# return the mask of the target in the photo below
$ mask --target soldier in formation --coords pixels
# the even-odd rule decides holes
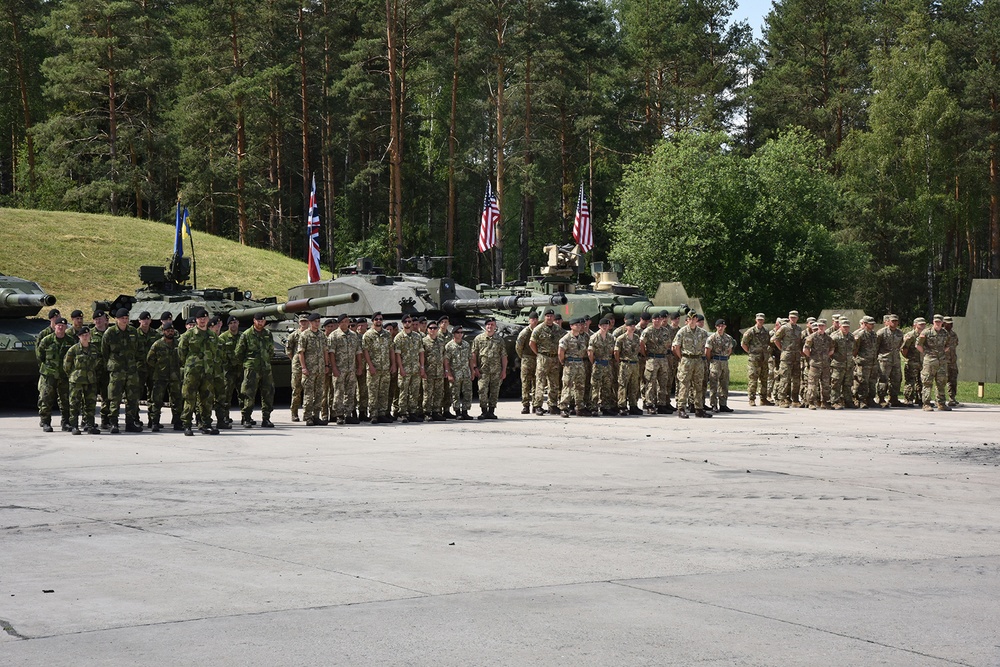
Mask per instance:
[[[146,362],[151,382],[148,415],[150,428],[154,433],[163,429],[159,419],[168,394],[171,406],[173,430],[183,430],[181,418],[183,400],[182,395],[181,366],[176,339],[177,333],[173,322],[168,320],[161,323],[160,332],[161,336],[152,345],[146,357]]]
[[[261,428],[274,428],[270,418],[273,408],[273,402],[275,389],[271,364],[273,352],[273,344],[270,332],[265,329],[266,321],[264,315],[257,313],[254,317],[252,328],[241,334],[233,352],[234,359],[242,368],[242,383],[240,388],[241,400],[241,425],[245,428],[252,428],[256,423],[252,416],[255,399],[259,391],[261,407]]]
[[[101,351],[91,344],[91,335],[89,327],[81,327],[77,332],[77,341],[66,353],[63,365],[69,384],[69,400],[70,406],[69,419],[72,435],[80,435],[84,431],[99,436],[100,432],[95,423],[95,416],[97,392],[97,372],[101,358]]]
[[[734,339],[726,333],[726,322],[722,318],[715,322],[716,332],[708,337],[706,344],[706,355],[709,359],[710,367],[709,371],[710,405],[713,413],[729,413],[734,411],[728,405],[729,381],[729,359],[736,343]]]
[[[471,364],[473,379],[478,378],[479,393],[481,412],[477,419],[497,419],[495,412],[498,400],[500,385],[506,377],[508,359],[505,342],[497,334],[496,318],[488,317],[484,321],[484,331],[473,339],[471,347]]]
[[[464,341],[464,330],[460,327],[455,327],[452,334],[453,339],[445,347],[444,362],[445,373],[452,390],[451,400],[453,408],[457,417],[462,420],[471,420],[472,418],[468,413],[472,404],[472,371],[471,346],[468,341]]]

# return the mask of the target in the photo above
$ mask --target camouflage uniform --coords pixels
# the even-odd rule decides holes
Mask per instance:
[[[668,356],[671,352],[668,343],[670,333],[662,327],[649,326],[642,334],[640,340],[645,349],[646,362],[645,367],[645,380],[644,409],[651,414],[655,414],[657,407],[665,407],[669,399],[668,375],[670,370]]]
[[[178,343],[176,339],[170,341],[162,337],[153,343],[145,359],[152,385],[149,402],[148,416],[151,427],[160,423],[161,410],[168,392],[170,396],[172,419],[175,426],[180,426],[183,402],[181,387],[181,366],[178,351]]]
[[[876,373],[877,338],[875,333],[863,326],[854,332],[855,342],[854,354],[855,368],[854,395],[858,406],[864,408],[874,406]]]
[[[809,377],[811,408],[823,407],[827,408],[831,407],[831,389],[832,373],[830,352],[835,349],[835,345],[830,335],[824,332],[817,331],[806,338],[804,348],[810,351]]]
[[[778,383],[779,377],[778,370],[780,366],[780,360],[781,352],[774,341],[777,331],[776,329],[769,332],[768,363],[768,371],[766,391],[766,397],[775,403],[779,403],[778,392]]]
[[[505,341],[499,334],[495,334],[491,337],[484,332],[475,337],[470,350],[476,357],[476,361],[479,372],[479,394],[480,406],[484,413],[493,413],[498,401],[503,363],[507,356]]]
[[[310,328],[299,336],[297,344],[298,355],[303,366],[302,371],[302,380],[303,400],[302,417],[304,421],[312,420],[314,424],[320,422],[320,412],[326,372],[326,338],[321,330],[314,331]]]
[[[932,409],[935,385],[937,389],[937,402],[940,409],[947,408],[946,402],[947,364],[947,349],[950,337],[948,332],[943,328],[936,330],[929,326],[919,335],[917,344],[923,348],[923,365],[921,377],[923,388],[922,400],[924,409]]]
[[[357,407],[357,400],[358,384],[356,371],[358,363],[357,355],[360,351],[360,337],[352,330],[342,331],[338,328],[333,331],[328,337],[328,349],[335,362],[339,376],[334,378],[334,392],[332,416],[338,420],[352,416]]]
[[[298,354],[298,342],[300,337],[305,330],[298,329],[292,332],[288,337],[285,344],[286,354],[291,360],[291,385],[292,393],[290,407],[292,421],[299,421],[299,412],[303,403],[303,391],[301,365]]]
[[[161,338],[161,333],[151,327],[148,331],[144,332],[140,326],[136,328],[138,337],[137,364],[139,376],[140,394],[140,399],[143,395],[148,399],[151,394],[151,379],[148,372],[148,368],[144,362],[153,344],[157,340]]]
[[[234,358],[242,366],[243,376],[240,390],[241,400],[241,421],[246,424],[251,422],[254,403],[259,389],[260,394],[262,423],[268,421],[273,410],[273,402],[275,390],[272,368],[272,358],[274,351],[273,341],[270,331],[265,329],[258,333],[256,329],[250,328],[241,334],[233,352]]]
[[[69,348],[64,358],[63,367],[69,383],[69,422],[74,429],[80,425],[81,415],[84,430],[95,430],[95,416],[98,370],[102,359],[100,351],[92,343],[85,347],[79,342]]]
[[[900,349],[902,344],[903,334],[898,328],[894,330],[887,325],[876,334],[878,362],[880,370],[879,381],[877,388],[877,399],[879,403],[886,403],[890,405],[899,405],[899,393],[902,376]]]
[[[774,337],[775,342],[780,342],[780,360],[778,368],[778,393],[781,405],[785,407],[792,404],[799,404],[801,365],[802,328],[797,324],[788,323],[781,327],[776,333]]]
[[[537,356],[528,343],[534,330],[526,325],[519,333],[516,340],[515,351],[520,359],[521,399],[523,408],[530,409],[535,391],[537,367]]]
[[[594,354],[591,379],[591,397],[589,403],[593,409],[601,409],[610,415],[612,411],[617,412],[618,403],[612,379],[612,368],[611,363],[614,357],[615,339],[608,333],[604,335],[599,330],[589,337],[588,351]]]
[[[106,365],[102,356],[101,362],[98,369],[97,393],[102,405],[101,410],[101,427],[105,429],[110,419],[110,403],[107,397],[108,391],[109,378]],[[103,337],[108,330],[102,331],[98,330],[95,325],[91,330],[91,345],[96,347],[98,350],[102,349]]]
[[[586,377],[586,367],[584,363],[584,356],[586,356],[589,343],[587,333],[581,333],[577,335],[570,334],[563,337],[559,343],[559,349],[564,351],[562,382],[562,389],[559,406],[563,414],[567,414],[571,405],[575,404],[578,415],[585,409],[587,404],[585,399]]]
[[[375,375],[368,369],[367,385],[370,416],[374,419],[387,417],[389,408],[389,386],[391,362],[391,355],[394,354],[392,341],[388,332],[384,329],[378,330],[372,328],[365,332],[362,338],[362,349],[367,352],[371,363],[375,369]]]
[[[704,393],[701,389],[704,380],[705,334],[704,330],[699,327],[692,329],[688,326],[683,326],[674,338],[674,346],[679,348],[681,355],[678,371],[678,410],[685,410],[690,403],[694,403],[696,410],[704,410]]]
[[[949,401],[949,405],[957,405],[957,389],[958,367],[957,350],[959,343],[959,338],[957,333],[953,329],[948,331],[949,339],[947,357],[947,386]]]
[[[748,398],[752,406],[759,394],[762,404],[768,402],[768,382],[769,370],[768,366],[770,337],[768,330],[763,326],[754,325],[745,331],[741,339],[741,345],[746,347],[748,352],[747,362],[748,390]]]
[[[40,374],[38,384],[38,407],[40,423],[43,427],[51,425],[52,408],[58,405],[64,430],[69,428],[71,408],[69,398],[69,382],[64,366],[64,360],[68,351],[77,341],[67,333],[61,338],[53,333],[42,338],[35,349]]]
[[[182,369],[182,387],[183,407],[181,418],[184,428],[192,428],[193,413],[197,412],[201,425],[208,428],[211,424],[211,413],[214,406],[214,379],[211,375],[216,367],[218,352],[218,337],[214,332],[194,327],[181,335],[178,341],[178,354]]]
[[[834,354],[831,358],[831,401],[834,408],[855,407],[852,398],[853,364],[853,353],[855,341],[853,334],[849,332],[845,333],[838,329],[830,336],[834,349]]]
[[[423,381],[423,410],[426,415],[442,415],[444,405],[444,371],[443,358],[446,342],[440,335],[436,337],[426,336],[421,340],[424,354],[426,377]]]
[[[713,410],[728,408],[729,376],[729,358],[735,345],[735,339],[728,334],[715,332],[709,336],[706,342],[706,348],[711,348],[711,356],[709,374],[710,403]]]
[[[445,354],[454,379],[451,386],[453,407],[456,414],[468,413],[472,403],[472,381],[470,365],[471,347],[468,341],[463,340],[460,346],[454,339],[445,345]]]
[[[676,379],[679,361],[673,353],[672,348],[675,337],[680,330],[680,326],[674,326],[669,323],[664,323],[663,328],[667,333],[667,370],[666,387],[667,395],[666,404],[669,409],[671,407],[670,400],[671,396],[675,395],[676,389]]]
[[[557,357],[558,345],[563,330],[557,324],[548,325],[543,322],[534,329],[529,340],[535,343],[538,351],[537,360],[535,388],[533,407],[536,412],[540,412],[544,397],[548,396],[548,407],[550,413],[557,413],[560,394],[560,372],[561,368]]]
[[[140,424],[139,413],[139,401],[140,383],[138,369],[139,340],[137,330],[128,324],[124,330],[114,325],[106,331],[102,341],[102,352],[109,374],[108,399],[110,406],[110,423],[112,427],[117,426],[121,400],[123,396],[126,404],[125,413],[126,429]]]
[[[243,379],[243,366],[235,351],[242,332],[233,333],[226,328],[219,336],[220,349],[224,360],[225,383],[222,392],[222,396],[217,398],[217,405],[224,410],[224,414],[228,415],[234,391],[238,392]],[[273,341],[272,343],[272,356],[273,354]]]
[[[420,385],[421,381],[420,368],[420,356],[423,349],[422,335],[414,331],[407,332],[403,329],[395,336],[394,345],[397,355],[397,365],[399,392],[399,414],[403,416],[416,415],[420,410]]]
[[[904,402],[910,405],[920,405],[922,401],[922,392],[921,373],[923,360],[921,352],[915,348],[919,334],[918,330],[915,328],[904,334],[899,354],[907,360],[904,367]]]
[[[639,335],[634,335],[630,338],[626,333],[616,339],[615,348],[619,358],[618,395],[618,404],[620,411],[630,410],[634,412],[638,411],[639,387],[640,389],[638,360],[639,356]]]

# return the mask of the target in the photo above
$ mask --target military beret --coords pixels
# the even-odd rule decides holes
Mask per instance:
[[[950,316],[945,316],[942,320],[946,323],[953,323],[953,318]]]
[[[336,326],[337,322],[338,321],[332,318],[328,318],[328,319],[324,321],[322,325],[324,328],[328,326]]]
[[[669,319],[674,320],[679,319],[680,315],[680,311],[675,311],[668,315]]]
[[[717,327],[721,325],[726,325],[726,324],[725,320],[720,318],[716,320],[715,325]]]
[[[204,308],[200,308],[195,310],[193,314],[195,318],[209,317],[210,313]]]
[[[124,308],[120,308],[116,311],[115,316],[116,318],[127,317],[129,316],[129,311]]]
[[[211,326],[215,326],[217,324],[221,324],[221,318],[218,316],[212,316],[209,321],[209,325]]]
[[[705,316],[702,314],[695,314],[695,319],[697,319],[699,321],[705,321]]]
[[[382,317],[383,316],[381,312],[379,311],[374,311],[376,312],[372,313],[372,318],[378,317]]]
[[[926,320],[922,317],[919,317],[914,319],[913,324],[915,325],[922,324],[926,324]]]
[[[438,324],[439,324],[443,322],[449,322],[450,324],[450,319],[447,315],[443,315],[437,319]]]
[[[899,319],[898,315],[894,314],[890,314],[888,318],[890,322],[891,321],[896,321],[898,323]]]
[[[648,321],[651,320],[652,316],[647,312],[642,312],[639,319]]]
[[[168,321],[164,321],[161,326],[161,330],[165,331],[168,330],[175,330],[175,326],[174,321],[170,320]]]
[[[227,324],[234,322],[238,322],[239,321],[237,317],[233,315],[229,315],[227,319]]]
[[[938,314],[934,314],[933,316],[933,320],[936,321],[944,321],[944,317],[942,315]]]
[[[569,322],[570,325],[584,324],[584,318],[579,316],[575,318],[572,318]]]
[[[530,319],[537,319],[539,318],[539,314],[538,312],[533,310],[534,311],[529,312],[528,317]]]
[[[160,319],[162,323],[163,322],[169,320],[172,322],[173,318],[173,317],[171,313],[172,312],[166,311],[161,315]]]
[[[464,330],[460,326],[456,326],[452,331],[453,335],[457,335],[464,334]]]
[[[350,320],[349,316],[346,314],[339,314],[337,318],[337,323],[341,322],[345,320]]]
[[[600,320],[599,324],[603,326],[605,324],[609,325],[613,324],[611,318],[607,317],[604,317]]]
[[[827,324],[827,320],[823,318],[821,318],[816,321],[817,326],[818,325],[826,326]]]
[[[138,318],[139,320],[150,319],[151,319],[151,314],[147,311],[143,311],[139,314]]]
[[[49,311],[47,316],[49,320],[60,316],[61,312],[57,309],[54,308]]]
[[[318,313],[311,313],[307,318],[309,322],[318,321],[321,319],[321,315]]]
[[[652,314],[653,319],[661,319],[665,317],[666,317],[666,315],[665,311],[657,311],[656,313]]]
[[[562,321],[563,319],[562,315],[558,313],[555,314],[555,319],[558,321]]]
[[[591,320],[592,318],[593,317],[589,314],[585,314],[580,318],[584,321]]]
[[[794,316],[797,317],[799,316],[799,312],[797,310],[793,310],[789,312],[788,316],[790,317]]]
[[[189,317],[186,321],[186,325],[192,325],[196,324],[196,318],[194,317]]]
[[[625,324],[628,325],[634,325],[636,324],[636,320],[634,316],[630,315],[625,317]]]
[[[65,317],[64,319],[63,317],[60,317],[54,321],[56,325],[62,324],[67,326],[68,322]]]
[[[484,319],[484,324],[495,323],[496,321],[497,320],[493,317],[488,317]]]
[[[550,308],[549,308],[544,311],[544,315],[546,316],[551,315],[555,315],[555,313],[554,309]]]
[[[95,319],[95,320],[102,317],[104,317],[107,315],[101,310],[97,310],[93,312],[92,318]]]
[[[89,335],[91,333],[89,327],[85,326],[80,329],[79,334],[80,335],[88,334]]]
[[[77,309],[77,310],[72,311],[70,315],[71,318],[77,318],[77,317],[81,318],[83,317],[83,313],[81,310]]]
[[[258,312],[254,314],[253,319],[256,320],[262,321],[266,320],[266,316],[261,312]]]
[[[765,314],[763,313],[758,313],[755,315],[755,319],[759,320],[763,320],[766,319]]]
[[[426,322],[427,320],[428,319],[424,316],[420,316],[417,318],[417,322]]]

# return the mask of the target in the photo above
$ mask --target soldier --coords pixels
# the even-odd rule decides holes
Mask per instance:
[[[233,353],[234,358],[242,367],[243,375],[240,393],[242,401],[241,412],[241,423],[244,428],[251,428],[256,423],[251,417],[256,396],[259,390],[261,406],[261,428],[275,428],[270,419],[273,408],[273,400],[275,390],[272,371],[273,342],[270,332],[265,329],[266,319],[262,313],[255,313],[252,328],[240,335]]]
[[[109,375],[108,396],[110,407],[110,433],[119,433],[118,418],[121,402],[124,397],[126,406],[125,411],[126,432],[142,432],[142,426],[139,416],[139,394],[140,390],[138,368],[139,340],[137,330],[129,324],[129,312],[123,307],[116,312],[116,326],[109,328],[102,339],[102,352]]]
[[[646,358],[645,371],[645,387],[644,402],[643,406],[646,414],[651,415],[668,413],[666,406],[669,395],[669,390],[667,386],[668,366],[667,356],[670,352],[670,346],[667,345],[669,334],[663,327],[666,316],[665,312],[661,311],[653,314],[651,327],[646,328],[640,336],[640,354]]]
[[[922,331],[917,340],[917,349],[923,356],[923,365],[921,377],[923,386],[922,409],[926,411],[933,411],[934,390],[936,385],[938,409],[944,411],[950,411],[951,407],[946,404],[947,363],[947,356],[949,349],[949,333],[943,327],[944,317],[936,313],[933,317],[932,329]]]
[[[850,330],[850,322],[845,318],[840,318],[837,328],[831,336],[833,351],[831,358],[831,401],[833,409],[855,408],[852,398],[852,388],[854,364],[853,358],[854,342],[854,337]]]
[[[747,354],[748,402],[751,407],[756,406],[756,398],[759,392],[761,406],[773,405],[768,399],[768,362],[770,338],[768,330],[764,326],[765,317],[764,313],[757,313],[755,317],[755,325],[744,332],[741,341],[741,346]]]
[[[584,322],[583,318],[579,317],[570,321],[570,332],[560,340],[558,348],[558,359],[563,364],[562,389],[559,406],[561,416],[565,418],[569,417],[571,405],[575,404],[575,415],[580,416],[589,416],[583,394],[586,386],[586,368],[584,364],[584,357],[587,353],[589,338],[582,330]]]
[[[152,345],[160,336],[159,332],[151,327],[151,314],[147,311],[142,311],[138,318],[139,325],[136,329],[138,337],[137,364],[139,375],[139,388],[140,400],[144,397],[148,399],[150,395],[151,382],[145,360]]]
[[[399,395],[399,413],[401,423],[407,423],[417,419],[417,413],[421,410],[418,387],[425,376],[425,365],[421,334],[414,330],[414,322],[411,316],[403,316],[401,323],[404,330],[395,335],[393,342],[396,358],[396,368],[398,373]]]
[[[636,333],[635,318],[628,315],[625,319],[625,330],[615,341],[615,357],[619,365],[618,389],[619,416],[640,415],[644,413],[638,406],[639,391],[640,385],[638,367],[640,348],[640,338]]]
[[[676,393],[676,378],[678,366],[678,360],[672,351],[673,341],[680,329],[680,311],[674,311],[668,315],[663,327],[666,333],[667,343],[667,356],[666,401],[665,406],[667,414],[672,414],[675,409],[669,398]]]
[[[902,378],[900,351],[903,339],[903,335],[899,328],[899,316],[891,313],[887,318],[886,326],[876,333],[878,362],[880,370],[880,379],[877,389],[877,401],[883,408],[896,407],[904,407],[899,400],[899,391]]]
[[[79,435],[84,431],[97,436],[101,433],[95,424],[95,414],[97,390],[97,372],[101,359],[101,351],[91,344],[91,335],[88,327],[81,327],[78,332],[78,340],[66,353],[63,364],[63,369],[68,378],[69,386],[69,419],[73,435]],[[83,430],[79,429],[82,414]]]
[[[303,395],[303,419],[306,426],[327,425],[320,415],[322,396],[327,365],[326,350],[326,338],[320,330],[320,324],[321,316],[317,313],[311,313],[308,318],[309,329],[299,335],[297,346],[297,354],[301,368]]]
[[[542,402],[547,394],[549,414],[559,414],[558,406],[560,391],[560,365],[558,359],[558,344],[561,337],[561,330],[555,323],[555,311],[549,307],[543,314],[544,322],[540,324],[533,330],[529,340],[529,347],[536,355],[536,361],[537,365],[533,408],[535,415],[543,415]]]
[[[678,374],[678,400],[677,411],[678,417],[688,419],[687,406],[694,402],[697,417],[711,417],[712,413],[704,411],[704,393],[702,389],[704,370],[704,361],[706,357],[704,332],[699,330],[697,314],[691,312],[688,316],[686,325],[676,334],[672,348],[674,355],[679,359]]]
[[[360,337],[350,329],[350,318],[344,313],[337,318],[337,327],[328,337],[328,346],[334,390],[332,414],[338,425],[361,423],[356,414],[357,386],[358,371],[361,366],[360,359]]]
[[[875,392],[877,349],[878,342],[874,329],[875,320],[869,316],[864,316],[862,320],[862,325],[854,332],[855,342],[854,354],[855,366],[855,378],[854,389],[855,399],[859,408],[865,408],[875,407]]]
[[[726,322],[722,319],[718,319],[715,324],[716,332],[708,337],[706,344],[706,354],[710,359],[710,378],[709,382],[712,413],[728,413],[733,411],[728,405],[729,377],[729,358],[736,343],[734,339],[726,333]]]
[[[177,333],[173,322],[167,321],[160,324],[161,337],[153,343],[145,359],[152,387],[150,393],[148,415],[150,428],[154,432],[159,432],[162,428],[160,421],[162,407],[168,392],[170,397],[173,428],[180,431],[183,427],[181,417],[182,412],[181,365],[176,341]]]
[[[213,407],[215,411],[217,428],[222,429],[231,429],[231,421],[229,413],[230,405],[223,399],[226,389],[226,375],[228,366],[231,362],[230,351],[222,346],[220,338],[222,331],[222,319],[218,316],[211,316],[209,322],[209,330],[214,334],[219,343],[215,366],[211,373],[214,384],[214,402]]]
[[[926,326],[926,319],[917,317],[913,322],[913,329],[904,335],[902,344],[900,348],[900,355],[906,359],[904,371],[905,386],[904,391],[904,406],[913,407],[922,405],[922,386],[920,377],[923,363],[922,355],[916,347],[917,339]]]
[[[443,383],[441,413],[447,419],[454,419],[458,415],[452,414],[450,409],[451,405],[451,389],[449,380],[444,376]],[[445,347],[452,340],[452,334],[450,326],[450,321],[447,315],[443,315],[438,319],[439,331],[439,335]]]
[[[827,323],[825,319],[820,319],[816,321],[817,331],[809,335],[804,342],[803,353],[809,360],[810,409],[816,409],[820,406],[824,409],[832,409],[831,400],[831,358],[836,352],[835,345],[830,336],[826,333]]]
[[[780,364],[781,349],[775,344],[774,340],[777,333],[788,321],[783,318],[778,317],[769,335],[769,340],[767,392],[766,396],[772,403],[776,404],[780,402],[778,395],[778,382],[779,376],[778,371]]]
[[[108,398],[108,390],[109,378],[106,365],[102,357],[98,370],[98,394],[102,405],[101,410],[101,418],[100,429],[105,430],[110,429],[110,402]],[[93,324],[91,331],[91,345],[98,349],[102,349],[103,337],[108,329],[109,323],[107,314],[101,310],[97,310],[92,314]]]
[[[291,368],[291,382],[292,394],[290,407],[291,413],[291,422],[300,422],[299,413],[303,403],[303,391],[301,367],[298,352],[298,341],[301,336],[309,327],[308,318],[310,313],[300,313],[298,320],[299,328],[288,336],[285,344],[286,354],[292,361]]]
[[[590,386],[591,394],[589,405],[596,415],[614,416],[619,413],[617,397],[612,379],[612,362],[614,358],[615,340],[610,334],[612,320],[608,316],[600,319],[598,331],[589,336],[587,352],[591,365],[591,381]]]
[[[800,391],[800,358],[803,334],[801,327],[797,323],[800,314],[795,310],[789,312],[788,323],[784,325],[775,333],[774,342],[781,354],[778,369],[779,383],[778,388],[780,401],[779,406],[784,408],[795,407],[800,407],[799,397]]]
[[[195,325],[183,333],[178,340],[178,355],[182,370],[182,384],[183,410],[181,415],[185,436],[193,436],[192,422],[196,411],[200,424],[200,431],[205,434],[218,435],[220,430],[212,426],[211,413],[214,406],[214,393],[215,383],[212,375],[217,367],[218,349],[218,338],[208,327],[209,314],[203,307],[194,312]]]
[[[702,375],[700,386],[698,390],[704,398],[708,399],[708,393],[707,391],[710,372],[710,358],[706,353],[703,358],[704,371]],[[706,346],[709,334],[705,326],[705,316],[702,314],[696,314],[697,324],[696,332],[701,336],[703,348]],[[689,411],[696,409],[692,401],[689,405]],[[711,415],[710,411],[706,409],[705,413]]]
[[[583,356],[584,360],[585,372],[584,405],[590,415],[597,416],[597,407],[591,403],[592,395],[592,378],[593,366],[586,352]],[[592,334],[591,327],[592,318],[588,313],[580,317],[584,319],[581,333],[587,337],[588,341]]]
[[[329,423],[336,418],[333,413],[334,393],[334,383],[332,373],[332,363],[329,358],[330,349],[329,342],[329,337],[337,327],[337,321],[332,318],[327,318],[322,325],[322,333],[327,342],[327,361],[320,410],[322,420]]]
[[[506,345],[502,338],[496,335],[497,327],[495,318],[487,317],[484,321],[484,332],[475,337],[471,346],[471,365],[473,378],[479,378],[479,393],[481,413],[477,419],[497,419],[495,412],[501,384],[506,377],[507,361]]]
[[[37,348],[42,339],[55,332],[55,325],[58,320],[63,319],[59,310],[60,309],[53,308],[48,311],[47,316],[49,320],[49,325],[38,333],[35,338],[35,348],[37,351]]]
[[[377,311],[373,316],[371,329],[366,331],[362,339],[362,349],[368,373],[367,384],[369,404],[368,408],[372,424],[391,422],[388,416],[389,404],[389,384],[390,376],[395,373],[395,356],[390,335],[382,328],[383,318]]]
[[[539,324],[539,314],[535,311],[530,311],[528,318],[528,325],[519,332],[515,345],[515,351],[520,359],[521,394],[522,400],[522,414],[530,414],[535,389],[537,366],[537,355],[529,345],[530,339],[532,334]]]
[[[463,340],[464,333],[461,327],[455,327],[453,331],[453,339],[445,347],[444,365],[447,378],[451,384],[452,392],[452,400],[455,413],[460,420],[469,420],[473,418],[467,413],[471,408],[472,392],[471,346],[468,342]]]
[[[226,322],[227,329],[219,334],[220,355],[223,360],[224,374],[225,381],[217,401],[217,413],[225,416],[226,422],[225,428],[231,428],[232,420],[229,415],[234,390],[240,395],[240,387],[243,380],[244,366],[237,357],[235,350],[240,338],[239,321],[235,316],[230,315]],[[223,428],[221,422],[219,428]]]
[[[443,401],[444,377],[444,363],[443,358],[446,342],[439,334],[439,325],[432,321],[427,324],[427,335],[422,340],[424,367],[423,392],[423,399],[424,421],[443,421],[445,418],[441,410]]]
[[[70,325],[67,330],[67,334],[78,340],[80,333],[84,327],[83,322],[83,311],[77,309],[72,311],[70,317]]]
[[[392,342],[392,352],[393,370],[390,372],[388,390],[389,403],[390,407],[389,414],[389,420],[394,422],[399,418],[400,410],[399,375],[399,367],[396,359],[395,344],[395,340],[399,333],[399,328],[395,322],[391,321],[387,321],[384,325],[389,337]]]
[[[359,317],[354,320],[352,328],[357,337],[360,357],[357,378],[357,395],[356,399],[357,409],[357,417],[360,421],[369,419],[368,411],[369,403],[367,377],[368,373],[367,366],[360,346],[364,335],[368,329],[367,319],[363,317]]]
[[[957,350],[959,343],[958,335],[953,329],[953,318],[945,315],[943,328],[948,332],[949,336],[947,359],[948,371],[947,369],[948,407],[956,407],[960,405],[957,399],[958,365]]]
[[[38,384],[38,408],[41,428],[45,432],[52,432],[51,421],[52,408],[58,404],[61,418],[61,429],[68,432],[72,429],[70,420],[71,408],[69,400],[69,384],[64,362],[68,351],[77,341],[67,334],[68,320],[57,316],[52,323],[53,332],[41,338],[35,349],[40,374]]]

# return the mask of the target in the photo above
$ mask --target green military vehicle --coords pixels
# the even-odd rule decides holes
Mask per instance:
[[[0,384],[11,385],[35,385],[38,377],[38,369],[35,353],[35,336],[49,325],[48,319],[34,317],[42,308],[54,306],[57,298],[45,292],[38,283],[0,273]]]

